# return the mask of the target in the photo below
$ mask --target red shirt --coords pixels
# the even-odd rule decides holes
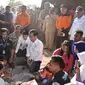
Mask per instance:
[[[64,53],[62,56],[63,60],[64,60],[65,66],[64,70],[69,73],[70,71],[71,73],[73,63],[74,57],[71,53],[70,56],[69,60],[68,58],[68,55]],[[53,52],[53,55],[60,55],[61,49],[61,48],[58,49]]]

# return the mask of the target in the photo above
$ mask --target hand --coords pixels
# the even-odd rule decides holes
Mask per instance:
[[[80,77],[80,68],[76,67],[75,70],[75,71],[78,77],[79,75]]]

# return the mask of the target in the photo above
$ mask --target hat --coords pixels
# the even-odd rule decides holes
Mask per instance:
[[[76,47],[79,53],[85,51],[85,42],[81,41],[79,42],[78,42],[74,44]]]
[[[83,7],[82,6],[78,6],[76,9],[76,12],[80,12],[84,11]]]
[[[61,4],[60,8],[68,8],[66,4]]]
[[[8,29],[6,28],[1,28],[1,33],[3,31],[7,31],[8,33]]]

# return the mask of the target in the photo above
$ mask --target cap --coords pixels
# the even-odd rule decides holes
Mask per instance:
[[[76,9],[76,12],[80,12],[84,11],[83,7],[82,6],[78,6]]]
[[[1,31],[7,31],[8,33],[8,29],[6,28],[1,28]]]
[[[68,8],[66,4],[61,4],[60,8]]]

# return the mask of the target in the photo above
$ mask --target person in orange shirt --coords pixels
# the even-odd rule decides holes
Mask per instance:
[[[27,8],[26,7],[24,4],[21,8],[21,13],[19,14],[18,15],[16,19],[16,24],[23,26],[22,27],[22,29],[27,29],[25,30],[29,31],[28,26],[29,26],[31,22],[29,14],[26,13]]]
[[[69,13],[68,8],[65,4],[62,4],[60,8],[60,13],[57,17],[56,22],[57,33],[56,44],[56,49],[60,47],[62,42],[65,40],[68,40],[68,34],[72,21],[72,15]]]

